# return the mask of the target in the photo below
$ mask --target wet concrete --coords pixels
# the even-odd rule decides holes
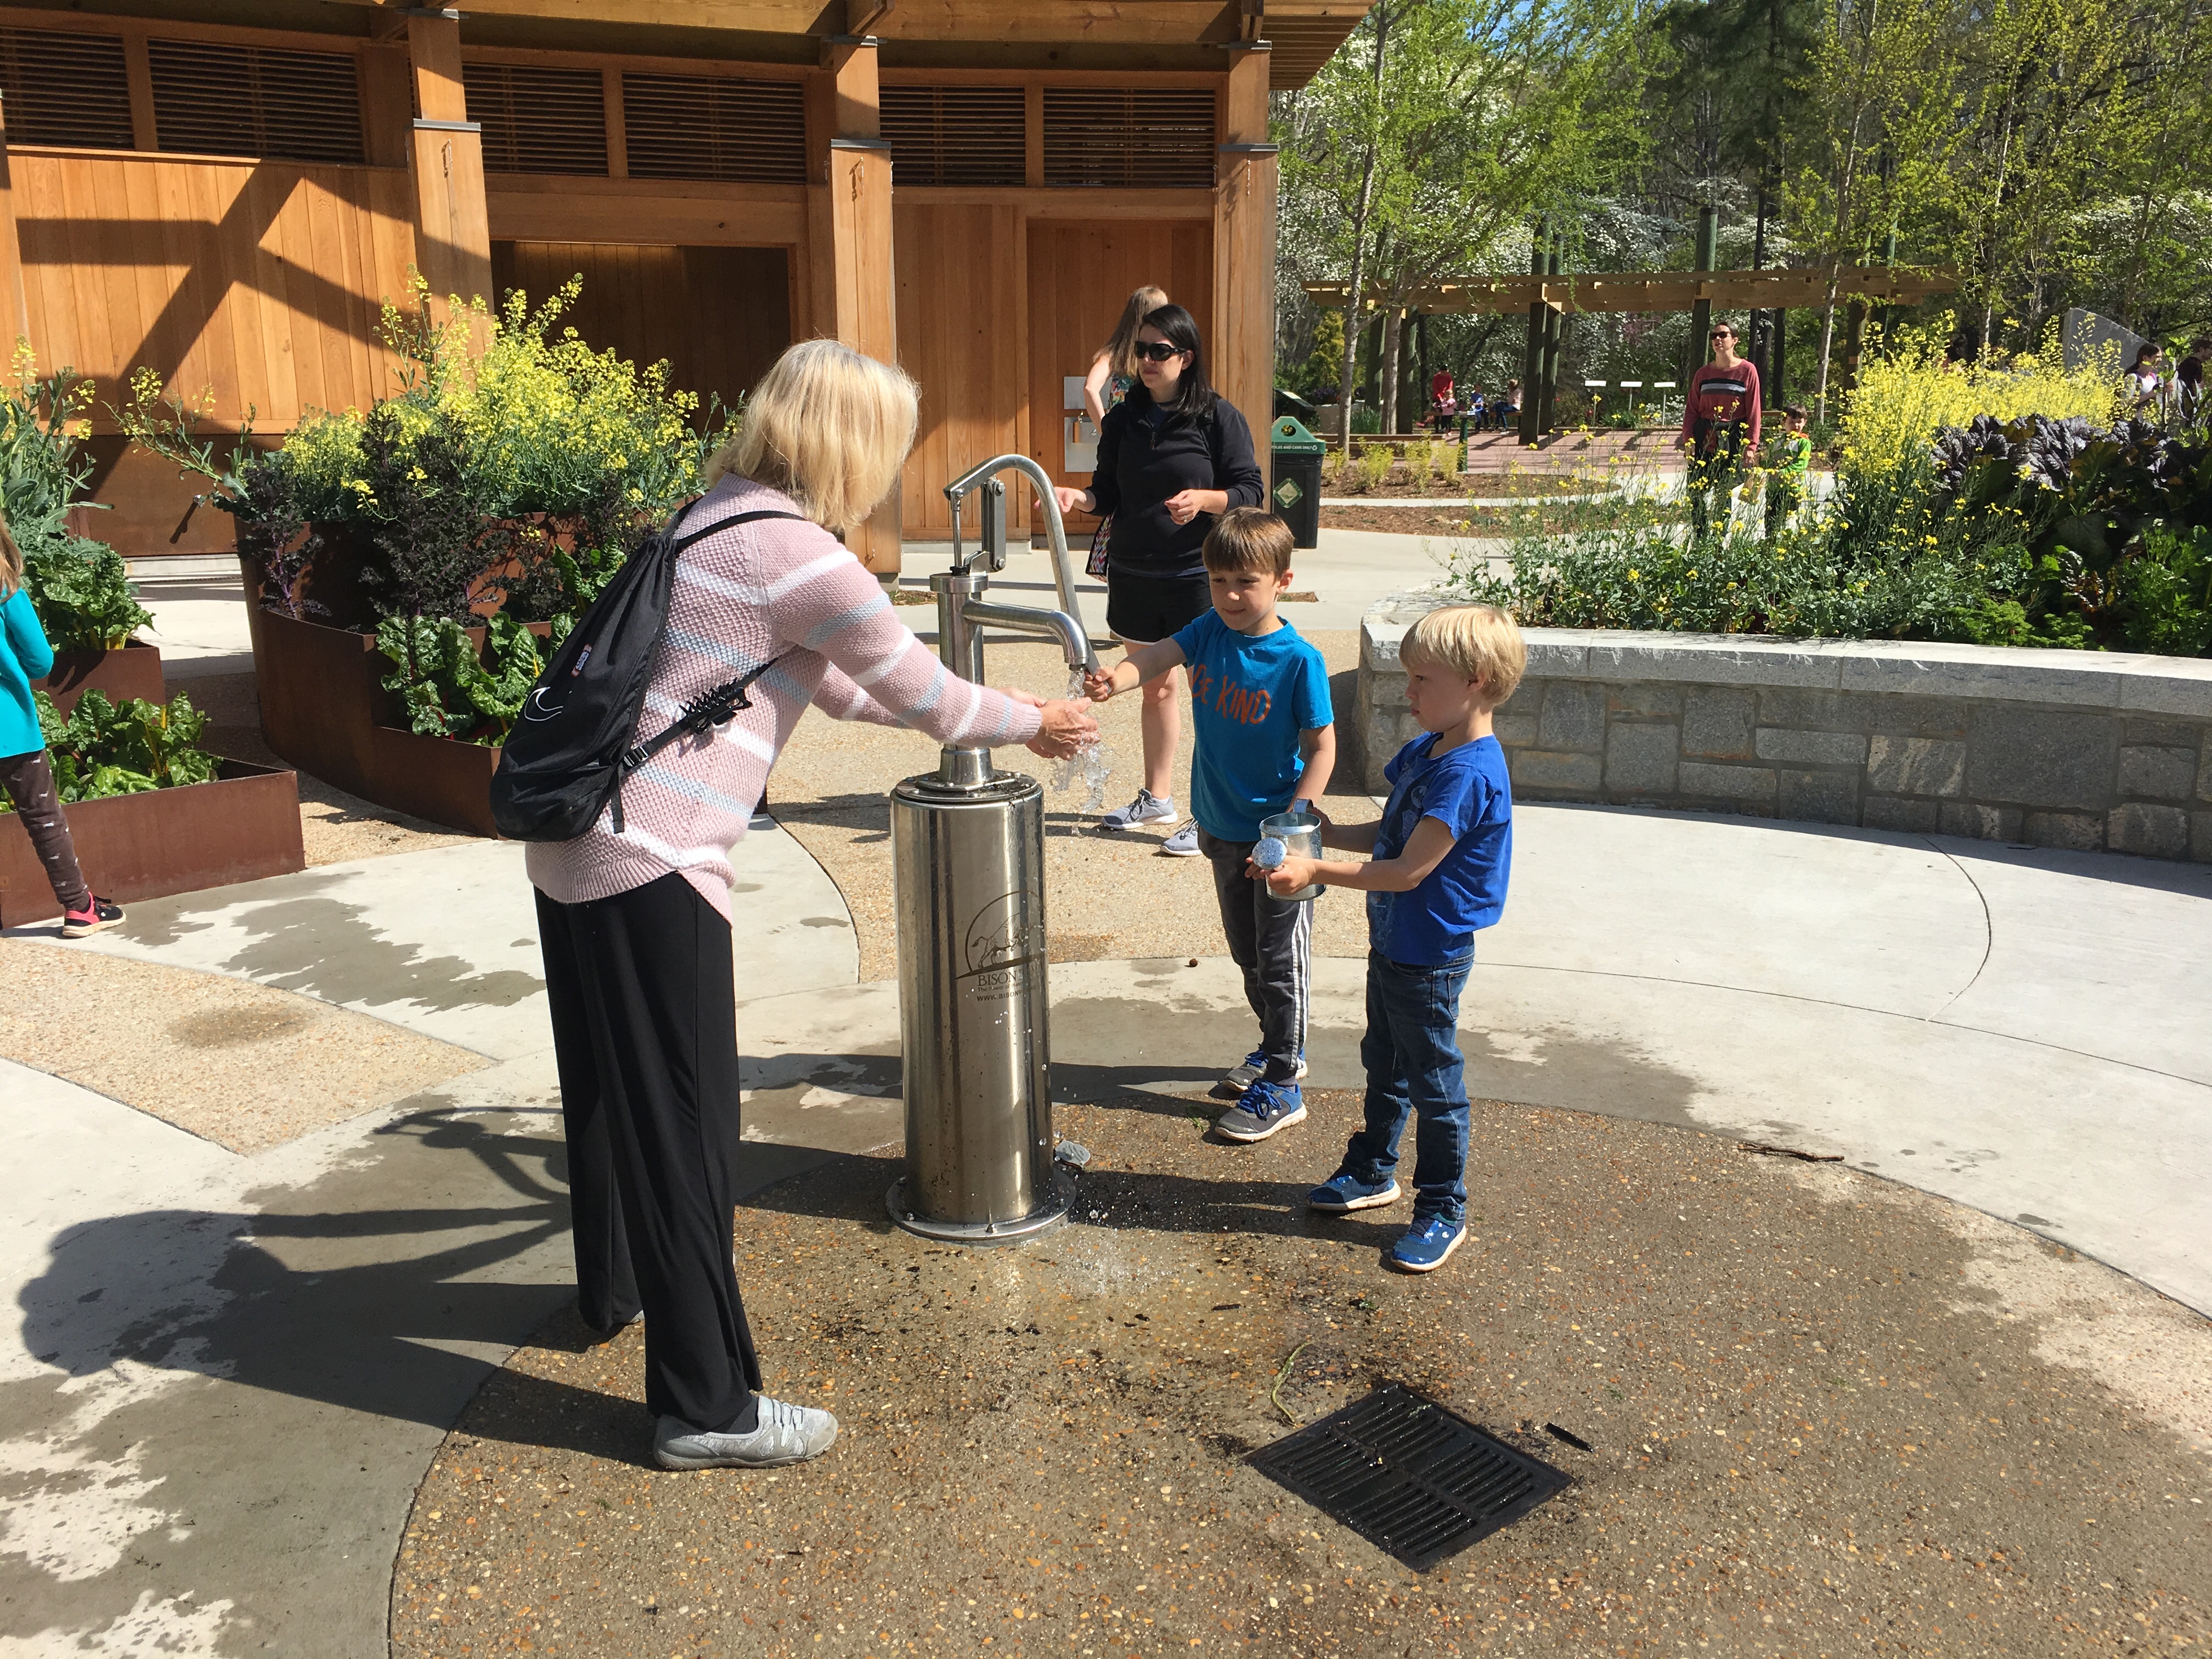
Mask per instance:
[[[392,1592],[394,1652],[415,1656],[519,1649],[598,1655],[1168,1654],[1237,1649],[1282,1656],[1629,1653],[2027,1655],[2181,1652],[2211,1639],[2212,1528],[2207,1522],[2212,1339],[2203,1321],[2093,1263],[1973,1213],[1866,1176],[1756,1158],[1681,1127],[1482,1103],[1469,1164],[1473,1240],[1439,1274],[1411,1279],[1380,1265],[1407,1207],[1322,1221],[1297,1201],[1335,1162],[1353,1099],[1316,1096],[1314,1122],[1249,1149],[1202,1139],[1206,1107],[1163,1091],[1106,1089],[1060,1110],[1061,1128],[1093,1148],[1073,1224],[1026,1248],[954,1251],[889,1229],[879,1205],[892,1160],[847,1157],[769,1188],[739,1211],[739,1264],[773,1391],[837,1410],[845,1434],[820,1463],[771,1474],[669,1474],[649,1468],[635,1332],[588,1352],[562,1316],[478,1396],[429,1474],[409,1522]],[[1571,1474],[1576,1485],[1523,1521],[1419,1576],[1253,1470],[1245,1455],[1389,1379],[1423,1390]],[[1550,1422],[1589,1443],[1585,1453],[1544,1433]]]

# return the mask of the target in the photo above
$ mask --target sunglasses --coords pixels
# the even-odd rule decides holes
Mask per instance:
[[[1728,329],[1715,330],[1710,337],[1716,340],[1725,338],[1735,338],[1734,331]]]
[[[1168,343],[1140,343],[1133,344],[1133,354],[1140,360],[1163,363],[1182,354],[1182,349]]]

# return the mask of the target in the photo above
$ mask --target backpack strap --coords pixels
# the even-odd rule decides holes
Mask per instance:
[[[625,750],[617,761],[611,802],[611,830],[617,835],[624,829],[621,791],[622,782],[657,753],[687,734],[700,733],[727,723],[738,711],[751,707],[746,694],[753,684],[787,653],[781,653],[744,675],[705,691],[687,702],[676,720],[655,737]],[[726,518],[673,541],[670,550],[679,554],[691,544],[727,528],[762,520],[805,520],[802,514],[780,510],[756,510]],[[680,512],[672,531],[679,530],[695,501]]]

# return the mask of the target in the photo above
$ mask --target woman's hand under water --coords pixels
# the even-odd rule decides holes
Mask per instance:
[[[1070,699],[1038,702],[1042,720],[1038,733],[1024,746],[1041,757],[1059,760],[1073,757],[1086,744],[1097,738],[1098,725],[1085,704]]]

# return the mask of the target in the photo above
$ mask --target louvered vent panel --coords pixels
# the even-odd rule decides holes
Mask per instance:
[[[248,155],[335,163],[359,163],[363,158],[356,64],[352,55],[157,39],[148,43],[159,147],[165,150]]]
[[[802,90],[799,83],[626,73],[623,84],[629,167],[631,176],[799,184],[805,180],[805,126]]]
[[[1210,187],[1215,183],[1215,97],[1206,88],[1146,90],[1048,87],[1043,93],[1043,159],[1045,182],[1054,186]]]
[[[919,185],[1021,185],[1025,177],[1026,128],[1024,91],[1018,87],[926,87],[884,86],[880,92],[881,134],[892,146],[895,185],[902,187]]]
[[[134,144],[127,73],[122,42],[115,37],[0,27],[0,96],[4,96],[6,133],[10,143],[129,149]]]
[[[463,64],[468,116],[482,125],[483,165],[486,172],[604,176],[608,173],[604,80],[596,70],[471,62]]]

